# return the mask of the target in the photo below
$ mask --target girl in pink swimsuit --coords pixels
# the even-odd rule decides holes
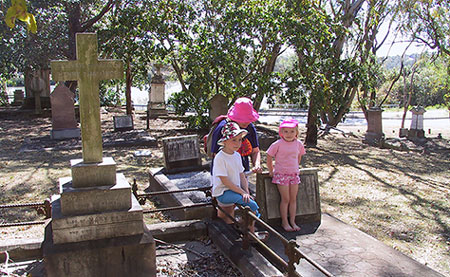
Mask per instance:
[[[297,207],[297,202],[298,186],[300,183],[299,170],[299,166],[302,157],[305,153],[305,149],[302,143],[298,138],[298,120],[290,119],[282,122],[279,127],[279,133],[281,138],[272,144],[267,151],[267,164],[270,176],[272,176],[272,182],[277,185],[281,199],[279,207],[283,229],[288,232],[299,231],[300,227],[296,224],[295,220]],[[275,166],[273,166],[273,159],[275,159]]]

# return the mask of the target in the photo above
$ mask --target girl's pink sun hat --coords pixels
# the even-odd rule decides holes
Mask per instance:
[[[234,104],[229,110],[227,115],[230,120],[237,122],[246,123],[250,123],[255,121],[259,119],[259,115],[255,109],[253,108],[253,104],[251,100],[249,98],[245,97],[241,97],[236,100]]]
[[[298,126],[299,122],[297,120],[293,119],[285,119],[287,120],[283,120],[279,127],[279,133],[281,137],[281,129],[284,128],[296,128]]]

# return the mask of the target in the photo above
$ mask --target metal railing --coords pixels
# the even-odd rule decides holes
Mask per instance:
[[[45,199],[42,203],[26,203],[16,204],[0,205],[0,209],[22,208],[34,208],[36,211],[38,215],[44,215],[46,219],[51,218],[51,203],[49,199]],[[12,227],[28,225],[34,225],[45,224],[46,222],[45,220],[41,220],[39,221],[15,222],[9,223],[0,223],[0,227]]]
[[[269,225],[260,219],[253,213],[249,207],[244,207],[237,205],[240,210],[244,212],[242,222],[238,221],[219,206],[218,206],[216,201],[213,201],[213,205],[216,209],[220,209],[227,217],[233,221],[238,230],[242,232],[243,238],[242,245],[243,249],[248,249],[250,245],[250,238],[267,252],[270,257],[283,267],[288,276],[300,276],[299,274],[295,269],[295,264],[299,264],[300,259],[304,259],[310,264],[326,276],[333,276],[331,273],[300,250],[298,248],[299,246],[295,240],[288,240]],[[248,226],[252,225],[255,221],[271,234],[280,239],[284,247],[285,253],[288,258],[288,263],[283,259],[254,234],[250,232]]]

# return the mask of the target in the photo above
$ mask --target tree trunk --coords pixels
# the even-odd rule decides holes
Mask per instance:
[[[128,115],[132,115],[132,108],[131,93],[131,89],[133,76],[132,76],[130,64],[129,59],[127,63],[126,76],[126,90],[125,94],[126,98],[126,114]]]
[[[310,102],[308,112],[307,124],[306,125],[307,130],[306,134],[305,143],[308,146],[316,146],[317,144],[318,137],[317,116],[317,109],[314,98],[311,94],[310,98]]]

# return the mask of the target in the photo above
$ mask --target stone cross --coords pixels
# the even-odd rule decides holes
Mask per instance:
[[[82,142],[82,155],[84,163],[95,163],[102,162],[102,140],[100,116],[99,83],[102,80],[123,78],[123,62],[120,60],[100,60],[96,57],[98,56],[97,35],[94,33],[76,33],[76,55],[77,59],[72,61],[51,61],[52,77],[54,81],[78,81],[80,96],[80,115]]]

